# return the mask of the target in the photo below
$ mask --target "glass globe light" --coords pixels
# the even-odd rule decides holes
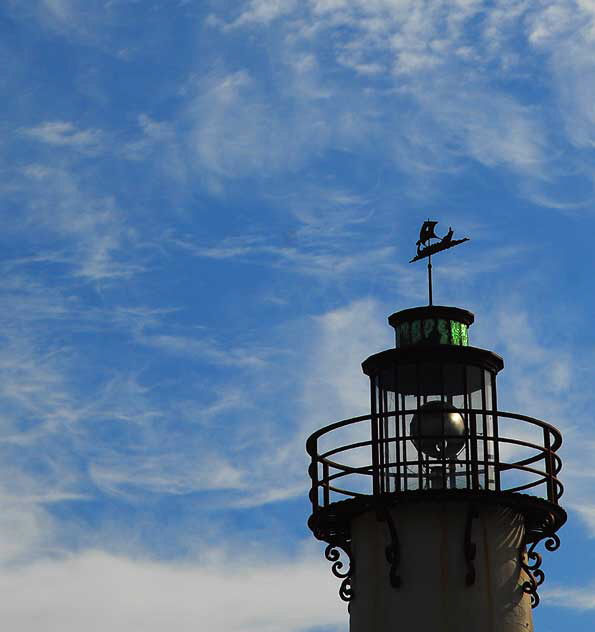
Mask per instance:
[[[441,459],[454,457],[464,448],[466,431],[463,417],[454,406],[442,401],[431,401],[419,407],[418,412],[413,416],[410,426],[410,434],[412,442],[422,452],[428,456]]]

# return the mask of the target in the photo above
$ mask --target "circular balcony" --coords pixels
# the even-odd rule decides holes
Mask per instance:
[[[330,542],[338,536],[349,539],[350,521],[359,513],[389,507],[400,503],[432,500],[489,503],[513,507],[525,515],[526,543],[534,543],[556,532],[566,522],[566,513],[558,504],[564,488],[558,477],[562,464],[557,452],[562,442],[560,431],[546,422],[523,415],[483,408],[456,408],[464,423],[464,431],[457,439],[456,450],[448,449],[447,444],[452,439],[445,431],[444,421],[440,429],[415,422],[421,409],[414,408],[362,416],[333,423],[312,434],[307,441],[307,451],[311,458],[310,466],[312,514],[308,523],[317,538]]]

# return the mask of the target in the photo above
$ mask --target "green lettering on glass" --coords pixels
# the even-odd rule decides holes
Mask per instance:
[[[455,321],[451,321],[451,336],[452,344],[459,346],[461,345],[461,324]]]
[[[461,331],[462,345],[465,346],[469,346],[468,327],[467,325],[463,324],[461,326]]]
[[[422,337],[421,326],[421,321],[417,320],[411,324],[411,344],[415,344],[420,341]]]
[[[440,335],[440,344],[449,344],[450,342],[449,330],[447,321],[443,319],[439,319],[437,322],[437,328]]]
[[[409,323],[405,322],[400,325],[399,332],[399,342],[401,346],[410,345],[410,328]]]
[[[432,319],[427,319],[423,321],[423,328],[424,338],[429,338],[435,326],[435,321]]]

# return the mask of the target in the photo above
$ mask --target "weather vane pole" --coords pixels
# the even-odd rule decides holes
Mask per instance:
[[[434,231],[437,221],[428,220],[422,224],[419,239],[416,244],[417,248],[417,255],[409,262],[412,263],[427,257],[428,259],[428,274],[429,306],[433,305],[432,270],[431,255],[450,248],[470,240],[467,238],[453,240],[454,231],[450,227],[447,234],[441,238],[436,235]],[[433,239],[438,240],[433,243],[430,241]]]

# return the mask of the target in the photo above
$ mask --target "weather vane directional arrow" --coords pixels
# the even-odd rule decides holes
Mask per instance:
[[[431,256],[437,253],[463,243],[469,240],[467,237],[455,240],[453,237],[454,232],[451,227],[445,237],[438,237],[435,233],[434,229],[438,222],[427,219],[422,225],[419,238],[417,242],[417,254],[409,263],[413,263],[424,258],[428,257],[429,305],[433,305],[432,282],[432,271]],[[431,240],[437,240],[433,244]]]

